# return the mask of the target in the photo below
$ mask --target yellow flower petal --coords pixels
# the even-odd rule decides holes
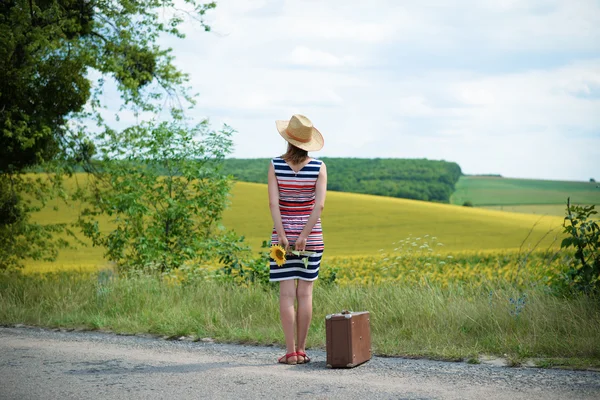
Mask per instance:
[[[275,245],[271,247],[270,252],[270,257],[276,262],[278,266],[282,266],[286,261],[285,253],[285,249],[279,245]]]

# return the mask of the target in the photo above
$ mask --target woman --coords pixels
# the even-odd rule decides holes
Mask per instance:
[[[285,264],[279,266],[273,258],[270,262],[270,281],[280,281],[280,316],[286,343],[286,354],[278,360],[282,364],[300,364],[309,362],[310,358],[305,353],[306,340],[312,316],[312,295],[313,283],[317,278],[324,246],[320,218],[325,202],[327,176],[325,164],[308,156],[308,151],[317,151],[323,147],[323,137],[307,117],[300,115],[293,115],[289,121],[276,121],[277,130],[288,143],[288,150],[283,156],[274,158],[270,165],[268,175],[268,188],[270,208],[274,225],[271,242],[284,248],[286,252]],[[291,254],[291,250],[311,252],[306,263],[304,257]],[[297,344],[295,340],[294,325],[297,326]],[[298,304],[296,313],[294,308],[296,300]]]

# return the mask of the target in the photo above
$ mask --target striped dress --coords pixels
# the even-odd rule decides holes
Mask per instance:
[[[282,158],[278,157],[272,160],[279,189],[279,205],[283,226],[291,248],[293,250],[296,239],[302,231],[315,205],[316,190],[316,183],[322,163],[318,160],[312,160],[296,173],[292,169]],[[313,256],[308,256],[308,266],[305,265],[301,256],[287,255],[285,264],[279,267],[272,258],[270,262],[270,281],[278,281],[294,279],[299,279],[307,281],[313,281],[317,279],[324,246],[320,217],[307,238],[306,251],[315,252]],[[278,245],[278,235],[273,227],[271,241],[273,245]]]

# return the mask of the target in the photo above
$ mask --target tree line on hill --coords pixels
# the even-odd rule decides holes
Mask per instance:
[[[350,158],[321,158],[326,164],[328,168],[328,190],[368,194],[447,203],[455,189],[455,185],[462,174],[460,166],[455,162],[421,159],[390,159],[378,158],[372,159]],[[267,173],[270,159],[225,159],[224,172],[233,175],[236,180],[247,182],[267,183]]]

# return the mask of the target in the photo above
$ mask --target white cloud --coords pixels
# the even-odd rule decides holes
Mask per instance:
[[[339,57],[331,53],[305,47],[306,46],[297,46],[292,51],[288,60],[294,65],[312,67],[338,67],[345,64],[356,63],[356,60],[351,56]]]

